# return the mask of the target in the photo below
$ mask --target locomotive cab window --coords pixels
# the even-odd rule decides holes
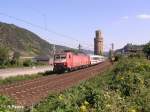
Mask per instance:
[[[61,58],[60,57],[59,55],[55,55],[55,58],[56,60]]]
[[[62,55],[61,58],[62,59],[66,59],[66,55]]]

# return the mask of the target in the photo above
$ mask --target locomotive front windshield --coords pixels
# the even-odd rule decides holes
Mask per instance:
[[[66,55],[55,55],[55,60],[62,60],[66,59]]]

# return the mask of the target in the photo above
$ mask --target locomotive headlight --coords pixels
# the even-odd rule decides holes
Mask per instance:
[[[64,63],[65,67],[67,64],[65,61]]]

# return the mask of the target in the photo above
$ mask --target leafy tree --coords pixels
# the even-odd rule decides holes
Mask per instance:
[[[109,54],[109,59],[113,61],[114,61],[114,54],[113,50],[110,49]]]
[[[15,65],[13,64],[18,65],[19,63],[20,53],[18,52],[14,52],[13,57],[11,61],[11,64]]]
[[[150,59],[150,42],[148,43],[144,46],[144,51],[146,54],[148,59],[149,57]]]
[[[13,56],[13,60],[19,60],[20,57],[20,53],[18,52],[14,52]]]
[[[2,66],[6,65],[9,60],[9,50],[7,48],[0,46],[0,66]]]

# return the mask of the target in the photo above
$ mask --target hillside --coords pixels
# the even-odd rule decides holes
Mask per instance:
[[[13,54],[14,52],[18,52],[22,55],[20,56],[32,56],[43,55],[47,55],[51,53],[53,48],[53,45],[48,42],[44,40],[34,33],[26,29],[16,26],[16,25],[4,23],[0,22],[0,45],[4,46],[5,47],[9,48],[10,52],[10,54]],[[65,50],[69,50],[73,48],[71,48],[59,45],[55,45],[56,51],[57,52],[58,52]],[[84,52],[90,54],[88,53],[93,53],[92,51],[88,50],[81,50]]]
[[[41,55],[45,55],[49,54],[50,51],[51,53],[52,45],[46,41],[42,39],[37,35],[28,30],[24,29],[12,24],[8,24],[0,22],[0,44],[4,46],[5,47],[9,48],[10,52],[11,53],[15,52],[19,52],[22,56],[32,56]],[[56,45],[57,52],[58,51],[65,49],[69,49],[69,48],[62,46]]]

